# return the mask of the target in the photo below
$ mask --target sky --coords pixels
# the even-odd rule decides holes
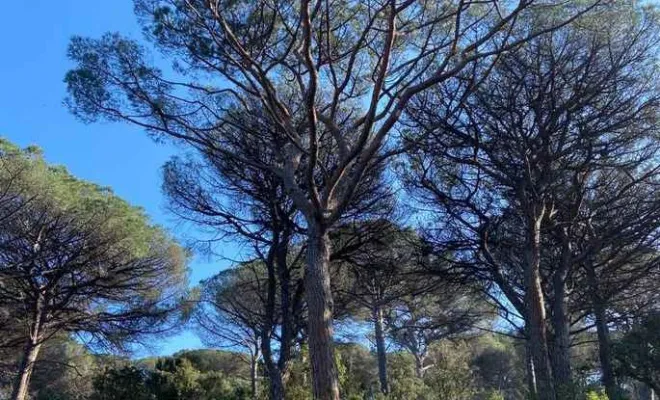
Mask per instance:
[[[37,145],[43,149],[46,159],[51,163],[64,165],[76,177],[112,188],[116,194],[133,204],[144,208],[153,221],[176,233],[180,231],[180,225],[165,209],[165,199],[161,192],[161,165],[181,149],[153,142],[140,130],[123,123],[104,123],[84,124],[71,115],[63,104],[66,88],[63,79],[66,71],[74,65],[65,57],[69,39],[75,35],[98,37],[107,31],[117,31],[135,38],[140,38],[140,31],[133,13],[131,0],[92,1],[84,0],[0,1],[0,135],[21,146]],[[140,351],[138,355],[167,355],[183,349],[198,348],[203,346],[193,332],[186,331],[166,339],[159,339],[154,348]],[[191,262],[191,285],[229,266],[227,259],[211,260],[198,258]],[[223,251],[223,256],[235,259],[239,250],[229,243]]]

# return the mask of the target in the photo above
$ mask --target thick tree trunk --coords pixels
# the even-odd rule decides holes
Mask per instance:
[[[599,348],[599,359],[601,366],[601,381],[605,389],[609,399],[616,400],[621,398],[622,392],[618,384],[614,373],[611,356],[611,345],[609,327],[608,327],[605,302],[600,295],[598,281],[593,266],[589,260],[586,265],[587,276],[590,288],[592,306],[592,310],[594,315]]]
[[[373,318],[374,322],[376,346],[378,362],[379,379],[380,383],[380,389],[383,394],[389,394],[389,387],[387,367],[387,357],[384,332],[383,327],[383,316],[381,306],[375,305],[373,311]]]
[[[282,373],[278,369],[277,373],[273,374],[269,377],[270,381],[269,391],[271,400],[281,400],[285,399],[285,392],[284,381]]]
[[[262,339],[261,348],[262,349],[265,371],[268,377],[269,389],[269,400],[284,400],[284,383],[283,374],[277,363],[274,362],[270,340],[266,341]]]
[[[32,372],[40,350],[41,344],[34,341],[30,340],[25,347],[18,374],[15,381],[11,398],[13,400],[26,400],[28,397],[29,385]]]
[[[570,324],[567,306],[566,295],[566,284],[567,266],[568,260],[564,260],[555,275],[553,281],[554,297],[552,306],[553,310],[552,315],[552,322],[554,334],[552,363],[555,386],[558,394],[562,394],[565,397],[571,397],[573,388],[570,355]]]
[[[529,223],[527,257],[525,269],[526,303],[526,321],[529,337],[529,346],[534,362],[534,367],[537,385],[538,400],[556,400],[556,396],[549,357],[546,324],[545,302],[541,284],[540,265],[540,233],[541,217],[537,217]]]
[[[268,377],[269,389],[269,400],[283,400],[285,395],[283,373],[278,364],[274,362],[270,339],[266,340],[262,339],[261,348],[263,355],[265,370]]]
[[[312,378],[313,397],[318,400],[339,400],[339,393],[338,376],[334,358],[333,327],[333,303],[330,282],[329,265],[330,245],[328,233],[311,223],[308,230],[307,266],[305,276],[305,287],[308,310],[308,336]]]

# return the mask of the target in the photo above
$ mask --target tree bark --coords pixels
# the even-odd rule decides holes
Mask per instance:
[[[595,322],[597,330],[597,334],[599,345],[599,359],[601,366],[601,380],[605,389],[609,399],[615,400],[619,399],[621,395],[621,391],[618,385],[613,369],[610,350],[610,335],[604,308],[601,304],[594,306],[594,310]]]
[[[308,227],[307,266],[305,276],[305,291],[308,309],[308,336],[311,368],[313,395],[316,400],[339,400],[339,394],[338,375],[334,358],[333,327],[333,303],[330,282],[329,265],[330,241],[326,231],[312,222]]]
[[[425,373],[424,362],[426,357],[424,355],[418,354],[414,354],[415,362],[415,369],[416,377],[422,379],[423,379]]]
[[[252,398],[255,399],[257,398],[257,388],[258,368],[257,357],[252,357],[251,362],[251,390]]]
[[[532,356],[529,338],[526,338],[525,343],[525,355],[526,375],[529,394],[529,399],[537,399],[538,393],[534,364],[533,356]]]
[[[545,303],[541,282],[540,267],[540,232],[542,213],[540,217],[530,218],[528,229],[528,239],[527,260],[525,268],[526,303],[526,311],[530,350],[533,358],[539,400],[557,400],[552,376],[548,350]]]
[[[30,339],[26,345],[24,351],[18,374],[15,381],[11,399],[14,400],[26,400],[28,397],[29,385],[34,366],[38,356],[41,344]]]
[[[291,275],[287,258],[289,253],[288,246],[290,238],[287,232],[283,246],[280,246],[276,256],[276,262],[280,286],[280,302],[281,320],[280,345],[278,359],[277,363],[276,380],[271,388],[271,398],[277,400],[284,399],[285,393],[285,383],[292,357],[292,349],[295,343],[298,331],[295,319],[298,312],[300,301],[298,301],[298,293],[294,293],[292,298],[291,287]]]
[[[552,364],[555,389],[565,397],[571,397],[573,388],[570,355],[570,326],[566,296],[566,280],[568,272],[568,268],[569,258],[568,249],[562,250],[562,262],[555,274],[553,280],[554,297],[552,306],[553,310],[552,315],[552,322],[554,334]]]
[[[269,400],[283,400],[285,395],[283,374],[277,363],[274,362],[270,340],[270,338],[267,340],[262,339],[261,346],[266,374],[267,374],[269,383]]]
[[[383,315],[381,305],[375,305],[373,309],[373,318],[374,322],[376,346],[378,362],[379,379],[380,383],[380,389],[383,394],[389,394],[389,387],[387,365],[387,357],[384,332],[383,327]]]
[[[590,288],[592,306],[597,332],[599,351],[599,359],[601,366],[601,381],[605,389],[609,399],[616,400],[620,398],[622,394],[614,373],[611,356],[611,345],[609,328],[607,321],[605,301],[601,296],[597,277],[590,259],[586,264],[587,277]]]
[[[258,364],[260,357],[260,344],[256,342],[255,347],[251,349],[250,360],[250,373],[251,393],[251,397],[256,400],[258,397]]]

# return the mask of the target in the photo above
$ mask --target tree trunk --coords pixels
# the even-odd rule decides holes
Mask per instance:
[[[609,399],[616,400],[621,398],[622,392],[618,385],[613,369],[611,357],[611,347],[609,327],[607,322],[605,302],[600,295],[598,280],[590,259],[586,264],[587,279],[589,283],[591,296],[592,308],[594,315],[598,341],[599,351],[599,359],[601,366],[601,381],[605,389]]]
[[[380,387],[382,394],[389,394],[389,388],[387,366],[387,356],[385,342],[385,337],[383,329],[383,314],[380,305],[375,305],[373,311],[373,316],[375,331],[376,348],[377,352]]]
[[[618,400],[621,396],[621,391],[618,385],[613,369],[610,351],[610,336],[604,309],[601,305],[594,308],[595,324],[596,324],[599,347],[599,359],[601,366],[601,380],[609,399]]]
[[[313,397],[318,400],[339,400],[339,393],[338,376],[334,358],[333,327],[333,303],[330,282],[329,265],[330,243],[327,232],[314,224],[309,224],[308,231],[307,266],[305,276],[305,291],[308,309],[308,336],[312,378]]]
[[[556,272],[553,281],[554,297],[552,306],[553,310],[552,315],[552,322],[554,334],[552,363],[555,386],[556,391],[564,397],[572,397],[572,389],[573,391],[570,355],[570,325],[567,306],[566,295],[566,281],[568,269],[568,261],[565,250],[562,259],[562,264]]]
[[[266,258],[268,277],[267,296],[264,320],[264,328],[261,333],[261,352],[263,356],[265,371],[268,377],[269,387],[269,395],[271,400],[283,400],[285,395],[284,378],[292,356],[291,352],[296,336],[294,314],[292,307],[296,307],[296,302],[292,301],[290,288],[291,280],[287,258],[288,254],[290,235],[286,232],[273,231],[273,243]],[[279,295],[279,312],[281,320],[280,327],[280,345],[276,362],[272,346],[272,335],[276,318],[276,299],[278,286],[280,290]]]
[[[269,390],[270,394],[270,400],[285,400],[285,392],[283,375],[279,369],[277,369],[277,372],[269,376],[270,382]]]
[[[529,394],[529,399],[538,399],[538,392],[535,373],[534,362],[531,350],[529,338],[526,338],[525,343],[525,353],[526,375]]]
[[[266,373],[268,377],[269,387],[269,395],[270,400],[284,400],[284,383],[283,374],[277,363],[274,362],[270,340],[266,341],[262,340],[261,347],[263,355],[263,359]]]
[[[525,268],[526,303],[526,314],[530,348],[533,359],[539,400],[557,400],[551,370],[548,349],[545,303],[541,282],[540,267],[540,237],[541,217],[530,218],[528,238],[527,260]]]
[[[258,368],[258,357],[253,355],[251,358],[250,369],[251,389],[251,394],[253,399],[257,399],[258,394],[257,391]]]
[[[416,377],[422,379],[423,379],[425,373],[424,362],[426,357],[424,355],[418,354],[414,354],[415,362],[415,369]]]
[[[280,246],[276,256],[276,263],[278,272],[280,293],[281,331],[280,336],[281,338],[277,366],[275,373],[275,380],[271,384],[271,399],[276,400],[284,399],[285,393],[285,377],[287,376],[292,356],[292,348],[294,347],[297,335],[295,318],[299,302],[292,298],[291,287],[291,276],[287,259],[289,251],[288,245],[290,238],[288,234],[284,234],[285,238]]]
[[[283,374],[277,363],[274,362],[270,340],[262,340],[261,345],[265,370],[268,377],[269,387],[269,400],[284,400],[284,383]]]
[[[14,400],[26,400],[28,397],[29,385],[32,372],[40,350],[41,344],[34,341],[30,340],[25,347],[18,374],[15,381],[11,399]]]

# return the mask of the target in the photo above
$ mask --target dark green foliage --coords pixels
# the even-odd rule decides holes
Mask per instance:
[[[231,360],[231,353],[209,351],[193,352],[192,358],[196,359],[199,365],[203,365],[208,369],[204,371],[197,369],[187,357],[186,352],[173,357],[160,358],[156,361],[154,370],[143,366],[133,365],[107,369],[94,379],[95,393],[92,400],[194,400],[239,400],[251,398],[249,381],[235,375],[228,375],[222,372],[223,365],[213,364],[218,360],[217,355],[223,354],[226,360]]]
[[[618,362],[617,371],[620,376],[632,378],[645,383],[660,393],[660,312],[651,312],[641,318],[637,324],[618,341],[613,346],[613,353],[615,358]]]
[[[150,392],[145,384],[148,374],[145,370],[132,366],[127,366],[117,369],[110,369],[105,371],[94,379],[94,386],[95,392],[92,397],[93,400],[122,400],[126,399],[143,400],[148,400],[152,399]]]

